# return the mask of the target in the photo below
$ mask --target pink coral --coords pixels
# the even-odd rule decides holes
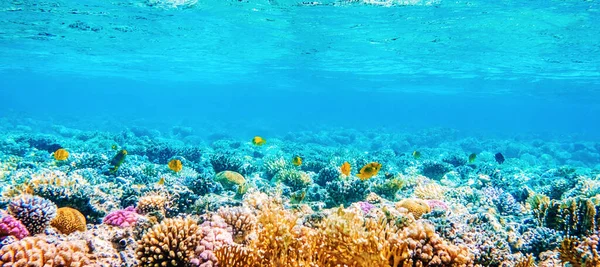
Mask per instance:
[[[210,267],[216,266],[217,260],[214,252],[222,246],[233,244],[232,235],[229,231],[226,230],[227,226],[224,222],[206,221],[201,226],[200,230],[203,234],[202,240],[195,250],[196,258],[190,260],[191,266]]]
[[[0,215],[0,240],[10,236],[14,236],[15,238],[20,239],[29,236],[29,232],[23,224],[12,216],[2,212]]]
[[[448,207],[446,203],[442,201],[438,200],[426,200],[427,204],[429,205],[432,210],[442,210],[447,211],[448,209]]]
[[[103,223],[114,226],[117,226],[123,228],[134,226],[138,220],[140,215],[136,212],[134,207],[132,206],[123,209],[114,211],[109,214],[103,219]]]

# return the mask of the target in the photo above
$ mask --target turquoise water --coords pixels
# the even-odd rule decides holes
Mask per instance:
[[[595,0],[530,1],[366,0],[329,1],[255,0],[1,0],[0,9],[0,266],[16,266],[14,255],[27,255],[22,262],[43,256],[31,246],[69,250],[72,266],[146,267],[158,262],[170,266],[314,266],[318,267],[499,266],[600,266],[600,52],[600,2]],[[236,257],[244,258],[245,264],[233,264]]]
[[[332,1],[304,3],[296,1],[181,1],[144,1],[1,1],[0,49],[3,104],[0,111],[45,119],[109,117],[127,124],[133,119],[159,118],[166,126],[202,122],[206,120],[253,122],[269,125],[292,127],[317,125],[408,127],[443,127],[514,134],[522,132],[598,134],[598,101],[600,86],[600,15],[597,1],[401,1]],[[65,108],[48,108],[59,104]]]

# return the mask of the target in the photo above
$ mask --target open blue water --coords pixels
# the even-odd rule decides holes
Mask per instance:
[[[463,131],[513,135],[522,133],[575,135],[595,138],[600,136],[600,6],[598,1],[325,1],[308,2],[294,1],[113,0],[55,1],[7,0],[0,3],[0,116],[14,120],[30,119],[87,128],[117,129],[135,125],[154,127],[191,126],[222,123],[222,130],[248,134],[257,132],[284,133],[290,130],[334,127],[404,129],[447,127]]]

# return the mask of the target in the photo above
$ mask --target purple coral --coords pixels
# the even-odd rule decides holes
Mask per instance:
[[[448,209],[448,207],[446,203],[440,200],[426,200],[427,204],[429,205],[432,210],[442,210],[447,211]]]
[[[224,245],[233,244],[232,235],[227,229],[227,224],[222,222],[206,221],[201,226],[200,230],[203,234],[203,237],[195,251],[197,257],[190,260],[191,266],[208,267],[216,266],[217,259],[214,253],[215,250]]]
[[[129,227],[135,225],[140,215],[136,212],[134,207],[130,206],[125,209],[117,210],[110,213],[103,219],[103,223],[108,225],[117,226],[123,228]]]
[[[358,205],[361,210],[366,214],[368,214],[375,206],[373,204],[366,202],[361,201],[356,203],[358,204]]]
[[[23,224],[12,216],[7,214],[3,212],[0,212],[0,240],[3,240],[8,237],[12,236],[18,239],[21,239],[27,236],[29,236],[29,232]]]

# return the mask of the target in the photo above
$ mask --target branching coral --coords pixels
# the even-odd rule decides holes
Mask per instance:
[[[548,200],[547,198],[534,196],[535,198],[530,198],[529,202],[536,217],[542,226],[557,230],[562,231],[569,236],[577,236],[579,237],[594,233],[596,231],[600,230],[600,226],[598,222],[600,215],[599,211],[600,207],[600,197],[586,198],[578,197],[559,200]]]
[[[250,234],[254,227],[256,222],[256,218],[249,209],[241,207],[229,207],[225,208],[219,208],[218,214],[231,228],[232,233],[233,237],[233,241],[237,243],[244,243],[248,234]]]
[[[29,235],[29,233],[25,226],[19,221],[12,216],[7,214],[3,212],[0,212],[0,240],[1,242],[4,238],[12,236],[18,239],[21,239]]]
[[[156,193],[152,193],[141,197],[139,199],[136,207],[136,211],[141,214],[147,214],[158,215],[163,217],[165,216],[168,203],[168,197],[161,194]]]
[[[146,267],[163,266],[184,266],[188,264],[190,260],[194,255],[196,246],[200,243],[202,236],[198,225],[192,219],[167,219],[155,226],[146,233],[138,243],[138,248],[136,252],[137,257],[140,262],[140,266]]]
[[[57,229],[62,233],[67,235],[76,231],[86,231],[86,221],[85,216],[75,209],[68,207],[62,207],[57,210],[57,214],[55,218],[51,221],[51,225]]]
[[[28,237],[3,247],[0,251],[0,266],[7,267],[41,266],[48,267],[59,267],[66,266],[73,267],[94,266],[86,254],[87,250],[84,244],[68,242],[61,242],[57,244],[49,243],[42,237]]]
[[[414,190],[414,193],[415,197],[422,199],[431,199],[442,200],[444,199],[444,195],[446,191],[444,187],[435,182],[432,182],[428,183],[421,183],[416,186]]]
[[[291,187],[293,191],[304,189],[312,183],[312,179],[307,173],[293,169],[287,169],[278,172],[274,177],[275,181],[280,181],[287,185]]]
[[[28,231],[33,235],[43,232],[45,228],[49,225],[51,220],[55,217],[57,208],[55,204],[48,200],[37,196],[28,196],[26,195],[12,201],[8,206],[8,212],[17,219],[24,224]]]
[[[218,261],[214,253],[214,251],[224,246],[233,244],[231,233],[226,230],[227,225],[218,221],[205,221],[200,227],[200,233],[202,234],[202,238],[195,248],[195,257],[189,261],[191,266],[208,267],[215,266]]]

